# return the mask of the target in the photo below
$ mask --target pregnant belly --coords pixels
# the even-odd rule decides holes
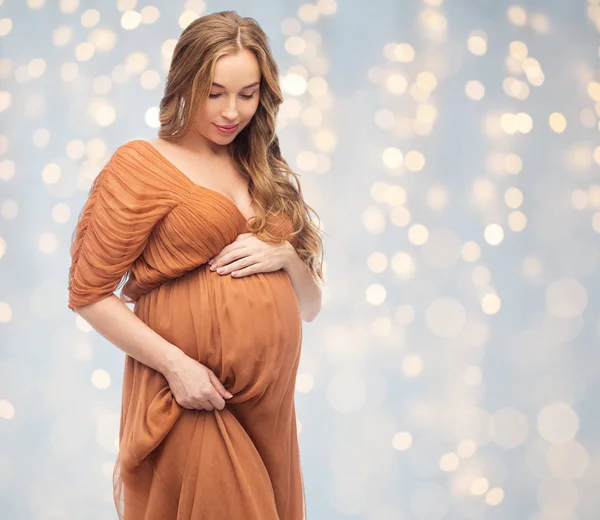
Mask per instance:
[[[136,304],[135,313],[146,323],[169,342],[174,344],[191,357],[212,369],[226,387],[234,394],[244,392],[248,398],[263,392],[267,387],[279,380],[293,375],[297,367],[302,336],[301,318],[297,301],[288,275],[282,270],[270,273],[260,273],[239,278],[214,273],[204,264],[182,277],[163,284],[141,298]]]

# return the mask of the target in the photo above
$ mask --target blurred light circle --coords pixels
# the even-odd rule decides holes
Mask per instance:
[[[414,172],[421,171],[425,165],[425,159],[424,155],[420,152],[415,150],[407,151],[405,162],[407,169]]]
[[[382,155],[382,159],[385,166],[389,168],[399,168],[403,164],[404,158],[403,153],[397,148],[393,147],[389,147],[384,150]]]
[[[487,50],[487,39],[483,33],[478,33],[473,35],[468,38],[467,46],[470,52],[478,56],[481,56],[485,54]]]
[[[483,84],[478,81],[473,80],[466,83],[465,90],[466,94],[470,99],[478,101],[484,97],[485,93],[485,88]]]
[[[558,518],[575,518],[570,516],[578,505],[579,497],[578,491],[574,484],[556,479],[549,479],[541,481],[538,487],[537,498],[538,503],[544,511],[551,511],[551,517]]]
[[[12,317],[12,309],[9,303],[1,301],[0,302],[0,323],[7,323],[11,321]]]
[[[72,28],[68,26],[60,26],[55,28],[52,34],[52,42],[55,47],[62,47],[67,45],[71,41],[73,34]]]
[[[573,440],[579,428],[579,418],[577,414],[567,403],[561,402],[556,402],[545,406],[539,413],[537,419],[537,428],[541,436],[548,441],[556,444],[568,442]]]
[[[387,292],[384,286],[380,284],[373,284],[368,286],[365,292],[366,301],[372,305],[380,305],[386,300]]]
[[[111,383],[111,379],[110,374],[106,371],[102,369],[97,369],[92,372],[91,379],[93,386],[99,389],[105,389],[109,387]]]
[[[493,506],[499,505],[503,501],[504,497],[504,493],[503,489],[499,487],[495,487],[490,489],[487,493],[485,497],[485,504]]]
[[[402,364],[402,369],[405,376],[411,378],[417,377],[421,373],[423,368],[423,364],[422,359],[419,355],[414,354],[406,357]]]
[[[478,496],[483,495],[488,491],[489,487],[489,481],[484,477],[478,477],[471,482],[470,489],[471,493]]]
[[[147,109],[145,113],[144,118],[146,125],[152,128],[160,128],[159,111],[158,107],[153,106]]]
[[[131,10],[124,12],[121,18],[121,25],[123,29],[128,30],[132,30],[136,28],[140,25],[141,21],[141,14],[136,11]]]
[[[464,439],[458,443],[457,451],[458,455],[462,458],[469,458],[473,456],[476,452],[477,446],[473,439]]]
[[[441,457],[439,466],[441,470],[447,472],[451,472],[457,469],[459,465],[460,461],[459,457],[454,453],[446,453]]]
[[[12,199],[5,199],[0,206],[0,213],[2,217],[8,220],[12,220],[16,218],[18,214],[18,209],[19,209],[17,201]]]
[[[528,278],[533,278],[539,276],[541,273],[542,268],[541,263],[538,258],[531,257],[527,257],[523,259],[521,268],[524,276]]]
[[[404,451],[410,448],[412,444],[412,435],[406,431],[402,431],[395,434],[392,440],[392,445],[396,450],[400,451]]]
[[[314,379],[311,374],[303,373],[299,373],[297,376],[295,390],[301,393],[308,393],[314,386]]]
[[[288,93],[294,96],[299,96],[306,92],[307,88],[307,82],[305,78],[297,74],[290,73],[285,76],[281,77],[281,86],[283,91]]]
[[[141,19],[141,23],[146,24],[150,24],[154,23],[159,19],[160,15],[160,11],[154,6],[146,6],[141,9],[140,13]]]
[[[50,163],[45,165],[42,171],[42,176],[44,181],[48,184],[54,184],[58,182],[61,176],[61,171],[59,165],[55,163]]]
[[[546,456],[548,466],[554,477],[564,480],[576,480],[581,478],[585,473],[589,466],[590,458],[585,448],[579,442],[573,441],[551,445],[548,449]]]
[[[486,241],[489,244],[494,246],[500,244],[504,238],[504,232],[501,226],[497,224],[491,224],[486,227],[484,233],[484,237]]]
[[[400,278],[405,279],[411,278],[415,276],[416,267],[415,263],[412,257],[407,253],[403,252],[399,252],[394,254],[391,260],[391,266],[394,271]]]
[[[367,259],[367,264],[369,268],[372,272],[379,273],[383,272],[386,270],[388,263],[387,256],[382,252],[372,252]]]
[[[426,322],[428,327],[434,335],[444,338],[452,337],[459,333],[465,325],[466,319],[466,311],[463,305],[458,301],[454,299],[446,297],[440,297],[430,304],[426,312]]]
[[[586,308],[588,303],[588,297],[586,288],[579,282],[571,278],[561,278],[551,283],[546,290],[546,306],[549,312],[558,317],[565,318],[573,318],[581,315]]]
[[[501,306],[501,301],[497,294],[493,293],[487,293],[481,300],[481,307],[484,313],[490,315],[496,314],[500,310]]]
[[[44,233],[39,236],[38,241],[38,247],[39,251],[45,254],[51,254],[55,253],[58,248],[58,241],[56,235],[53,233]]]
[[[408,86],[408,82],[406,78],[402,74],[396,73],[392,73],[386,78],[385,82],[385,86],[388,92],[398,95],[404,94],[406,91]]]
[[[379,128],[385,129],[389,128],[393,126],[395,122],[395,117],[392,111],[388,109],[380,109],[375,113],[374,120],[376,124]]]
[[[33,132],[32,136],[32,140],[34,144],[37,148],[43,148],[48,145],[50,141],[51,135],[49,130],[45,128],[38,128]]]
[[[386,221],[385,217],[379,208],[372,207],[364,210],[362,216],[362,221],[364,226],[366,230],[372,234],[382,234],[386,227]]]
[[[415,224],[409,228],[408,235],[409,240],[412,244],[417,245],[422,245],[426,243],[429,237],[429,233],[427,229],[424,225],[419,224]]]
[[[448,203],[448,192],[444,186],[440,185],[435,185],[428,189],[426,196],[427,203],[430,208],[435,211],[441,211],[447,207]]]
[[[15,414],[15,409],[13,404],[9,401],[4,399],[0,399],[0,419],[6,420],[10,420],[14,418]]]
[[[477,261],[480,257],[481,253],[481,248],[477,243],[473,241],[468,241],[470,242],[466,242],[462,245],[461,252],[463,260],[467,262],[473,262]]]

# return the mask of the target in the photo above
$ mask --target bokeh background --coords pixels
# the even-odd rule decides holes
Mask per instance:
[[[319,213],[326,243],[326,286],[322,312],[315,321],[306,324],[296,397],[309,520],[600,520],[600,269],[600,0],[463,0],[291,1],[153,1],[0,0],[0,518],[8,520],[115,519],[110,477],[116,452],[124,355],[66,307],[70,236],[92,181],[115,149],[129,140],[156,138],[158,108],[172,51],[183,28],[201,14],[229,9],[258,20],[268,34],[280,69],[285,101],[280,111],[278,132],[285,158],[300,175],[307,202]]]

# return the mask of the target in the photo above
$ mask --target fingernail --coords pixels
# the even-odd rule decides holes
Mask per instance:
[[[234,396],[229,392],[226,393],[227,398],[230,398]]]

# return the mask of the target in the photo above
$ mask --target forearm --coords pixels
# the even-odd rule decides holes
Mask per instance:
[[[308,267],[297,254],[293,246],[289,244],[289,250],[288,259],[284,266],[284,270],[286,271],[290,279],[299,304],[303,320],[309,322],[313,320],[318,314],[321,308],[321,289],[313,277]]]
[[[126,304],[114,294],[102,300],[85,306],[74,309],[84,319],[101,335],[124,352],[138,361],[166,375],[180,356],[185,355],[180,349],[166,340],[147,325],[132,312]]]

